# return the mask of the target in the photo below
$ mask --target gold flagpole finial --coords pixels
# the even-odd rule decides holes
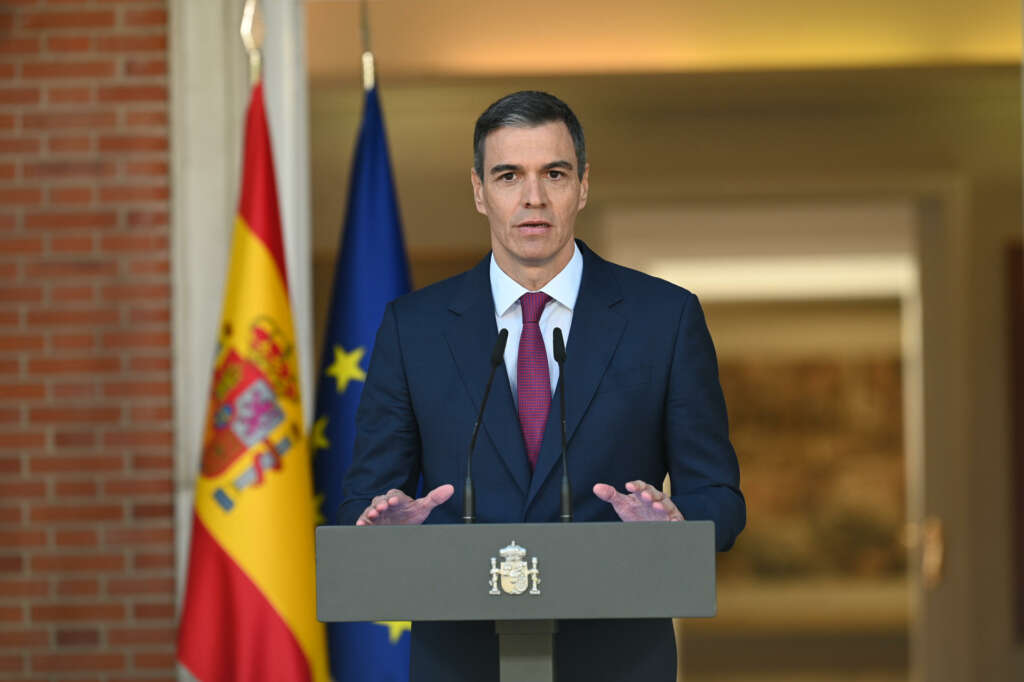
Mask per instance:
[[[375,82],[375,69],[374,58],[371,46],[371,36],[369,18],[368,0],[361,0],[361,28],[363,48],[362,58],[363,72],[363,84],[365,92],[373,89]]]
[[[261,49],[265,35],[262,9],[258,0],[246,0],[243,10],[243,14],[240,29],[240,33],[243,44],[248,53],[250,65],[250,84],[255,85],[261,78]]]

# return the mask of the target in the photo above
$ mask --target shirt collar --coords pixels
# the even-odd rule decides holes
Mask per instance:
[[[574,253],[568,264],[550,281],[540,290],[571,311],[574,307],[577,299],[582,278],[583,262],[581,253],[574,240]],[[490,261],[490,282],[496,313],[500,316],[505,314],[528,290],[508,276],[497,264],[492,253]]]

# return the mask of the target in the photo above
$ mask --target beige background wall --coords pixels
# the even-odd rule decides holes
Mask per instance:
[[[677,180],[682,190],[695,182],[758,178],[777,183],[789,177],[956,173],[967,177],[972,197],[971,220],[977,247],[991,256],[993,236],[1019,234],[1020,114],[1018,68],[979,67],[627,76],[583,76],[564,78],[388,81],[386,66],[381,66],[381,90],[408,244],[414,253],[437,249],[486,249],[486,224],[478,219],[470,201],[471,130],[476,117],[493,99],[513,89],[529,87],[554,91],[578,110],[587,132],[594,202],[600,203],[603,189]],[[361,108],[359,83],[315,80],[310,84],[316,254],[335,249],[347,189],[349,165]],[[586,235],[589,223],[585,212],[581,232]]]

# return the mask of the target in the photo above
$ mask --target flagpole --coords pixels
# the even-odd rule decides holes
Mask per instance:
[[[250,86],[254,86],[261,80],[261,68],[262,64],[261,49],[265,34],[262,9],[258,0],[246,0],[243,10],[240,32],[241,39],[248,54],[250,69],[249,74]]]
[[[361,0],[361,29],[363,50],[362,54],[363,76],[363,83],[364,91],[369,91],[373,89],[375,85],[375,70],[374,57],[371,46],[371,33],[370,28],[368,0]]]

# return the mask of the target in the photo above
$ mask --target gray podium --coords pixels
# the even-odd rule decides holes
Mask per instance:
[[[554,636],[558,619],[686,617],[712,617],[716,612],[714,523],[707,521],[670,523],[583,523],[442,525],[369,527],[323,526],[316,529],[317,613],[322,622],[405,620],[417,621],[494,620],[499,640],[501,680],[548,682],[554,679]]]

